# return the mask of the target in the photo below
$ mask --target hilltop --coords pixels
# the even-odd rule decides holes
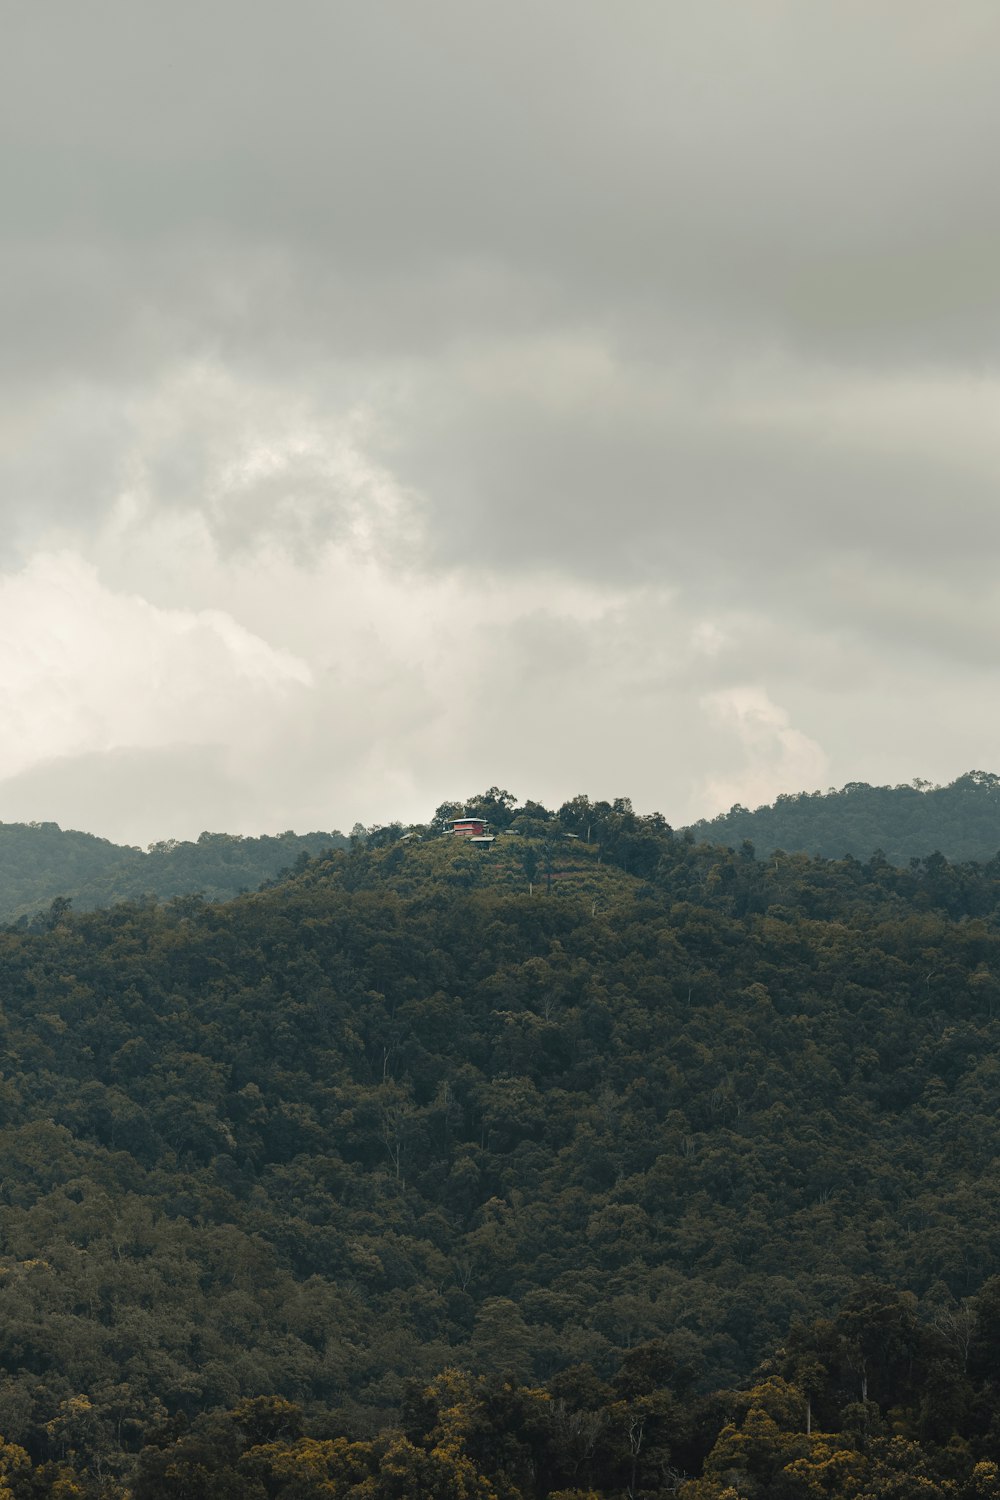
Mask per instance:
[[[148,897],[164,900],[196,892],[211,901],[225,900],[274,879],[304,858],[331,849],[388,849],[406,840],[420,843],[426,861],[447,862],[442,841],[442,820],[466,810],[486,816],[498,837],[484,865],[481,851],[465,848],[457,866],[448,865],[447,879],[460,884],[465,875],[513,892],[530,883],[586,892],[594,870],[606,868],[598,885],[605,891],[608,865],[651,879],[672,832],[660,814],[638,815],[627,798],[593,802],[580,795],[553,811],[531,800],[518,807],[512,795],[495,787],[461,802],[442,804],[426,825],[357,826],[349,838],[336,831],[249,837],[204,832],[196,842],[167,840],[143,850],[49,824],[0,824],[0,923],[33,917],[57,899],[67,899],[80,911]],[[734,849],[748,841],[765,856],[776,850],[867,860],[875,853],[900,866],[938,852],[951,861],[989,861],[1000,849],[1000,776],[971,771],[944,788],[922,782],[890,788],[851,783],[838,791],[786,795],[753,811],[741,807],[678,832],[678,839]]]
[[[544,832],[536,823],[530,833],[526,829],[529,819],[515,819],[511,826],[501,830],[488,850],[433,828],[415,838],[370,845],[363,883],[371,889],[388,883],[402,895],[413,895],[430,885],[456,890],[478,890],[499,895],[543,895],[562,900],[572,897],[590,902],[594,910],[633,896],[636,882],[604,853],[602,846],[563,831],[555,819],[544,825]]]

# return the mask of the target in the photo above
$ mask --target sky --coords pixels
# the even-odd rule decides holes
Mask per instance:
[[[86,5],[5,0],[0,89],[0,821],[51,820],[125,842],[416,820],[493,784],[552,806],[575,795],[622,797],[677,824],[786,792],[1000,769],[1000,379],[999,6],[985,0],[503,0],[89,0]]]

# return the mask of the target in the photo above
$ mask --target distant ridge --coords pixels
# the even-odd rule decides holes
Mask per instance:
[[[251,837],[203,832],[196,842],[170,840],[151,845],[147,851],[114,843],[88,833],[63,829],[55,822],[34,823],[0,823],[0,922],[10,923],[45,908],[56,898],[68,899],[79,910],[108,906],[123,900],[154,896],[165,899],[198,891],[208,900],[225,900],[258,886],[294,865],[301,857],[347,846],[348,840],[338,832]]]
[[[889,862],[902,865],[938,851],[951,861],[988,861],[1000,852],[1000,777],[989,772],[969,771],[945,787],[919,780],[894,787],[852,782],[837,790],[778,796],[774,804],[751,810],[736,804],[728,813],[693,824],[691,830],[697,840],[736,847],[747,839],[763,854],[779,849],[839,858],[847,854],[863,860],[880,850]]]

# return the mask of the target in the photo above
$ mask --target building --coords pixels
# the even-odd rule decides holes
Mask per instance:
[[[453,835],[465,838],[474,843],[481,845],[491,845],[495,836],[489,830],[489,822],[481,818],[464,816],[450,821],[450,830]]]
[[[480,837],[485,835],[488,825],[485,819],[465,816],[451,821],[451,831],[456,835],[466,837]]]

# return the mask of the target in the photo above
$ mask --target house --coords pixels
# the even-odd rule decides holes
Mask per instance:
[[[464,837],[481,837],[485,836],[488,823],[482,818],[464,816],[450,821],[451,831],[456,835]]]
[[[466,839],[479,845],[491,845],[494,840],[495,835],[489,832],[489,822],[481,818],[464,816],[450,821],[450,830],[452,834]]]

